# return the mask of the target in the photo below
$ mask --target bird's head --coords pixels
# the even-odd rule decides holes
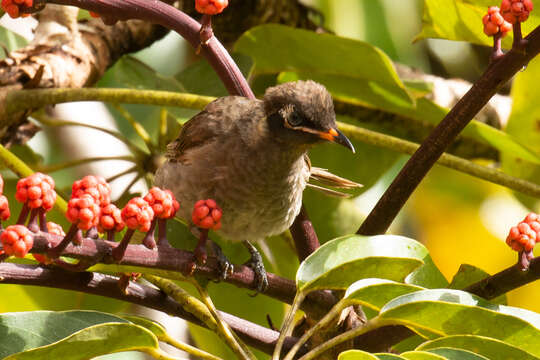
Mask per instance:
[[[324,86],[313,81],[303,81],[289,82],[267,89],[263,98],[265,110],[268,120],[269,127],[275,137],[297,145],[309,145],[324,141],[330,141],[344,146],[354,152],[354,147],[347,137],[337,129],[334,108],[331,96]]]

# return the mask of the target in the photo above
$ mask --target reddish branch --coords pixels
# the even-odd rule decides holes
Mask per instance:
[[[190,313],[185,311],[177,302],[157,289],[130,281],[124,291],[118,286],[119,278],[98,273],[84,272],[70,272],[55,268],[45,268],[37,266],[4,263],[0,263],[0,282],[6,284],[32,285],[57,288],[76,291],[103,296],[129,302],[157,310],[181,318],[199,325],[204,326],[199,320]],[[278,337],[279,333],[235,316],[224,312],[220,312],[223,319],[247,344],[265,352],[271,354]],[[289,350],[296,341],[296,338],[287,338],[285,346]]]
[[[523,68],[534,57],[540,52],[540,28],[537,28],[524,39],[528,41],[517,49],[513,49],[496,61],[492,62],[483,74],[430,134],[409,160],[386,191],[358,230],[358,234],[372,235],[385,233],[390,225],[412,193],[445,150],[465,127],[497,91],[503,85],[515,74]]]
[[[193,262],[193,253],[169,247],[161,247],[157,250],[151,250],[142,245],[128,245],[124,257],[118,262],[112,258],[111,250],[119,244],[114,242],[84,238],[79,246],[71,244],[62,252],[62,256],[67,256],[93,263],[116,264],[182,272]],[[296,290],[295,282],[268,272],[269,287],[263,294],[287,303],[292,303]],[[315,316],[320,318],[335,302],[334,296],[324,292],[315,292],[304,303],[304,309]],[[227,277],[227,282],[239,287],[254,290],[257,286],[253,270],[247,266],[235,265],[235,271]],[[30,252],[44,253],[50,248],[61,242],[62,237],[47,233],[39,232],[34,237],[34,246]],[[220,280],[220,270],[215,258],[210,257],[204,265],[196,267],[195,274],[214,280]]]

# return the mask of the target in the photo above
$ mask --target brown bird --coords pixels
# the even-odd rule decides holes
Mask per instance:
[[[265,291],[267,281],[261,257],[250,241],[259,241],[269,236],[279,234],[289,228],[300,211],[303,191],[308,184],[310,175],[325,184],[349,189],[360,185],[331,174],[322,169],[311,167],[307,152],[309,148],[318,143],[329,141],[343,145],[354,152],[354,148],[350,141],[337,129],[332,98],[324,86],[312,81],[296,81],[268,88],[262,100],[254,100],[236,96],[227,96],[213,101],[202,111],[185,123],[177,139],[168,145],[166,156],[167,160],[156,172],[155,185],[172,190],[181,205],[178,216],[190,222],[193,205],[200,199],[214,199],[223,209],[222,226],[218,233],[223,237],[232,241],[243,241],[251,253],[251,259],[247,264],[257,273],[258,291]],[[216,248],[219,262],[223,272],[222,277],[226,277],[232,266]],[[316,186],[317,188],[334,195],[342,193]]]

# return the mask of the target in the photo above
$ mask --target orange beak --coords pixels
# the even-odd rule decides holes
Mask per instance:
[[[355,150],[353,145],[350,141],[342,132],[337,129],[332,128],[326,132],[319,132],[318,134],[320,138],[339,144],[347,148],[353,152],[355,154]]]

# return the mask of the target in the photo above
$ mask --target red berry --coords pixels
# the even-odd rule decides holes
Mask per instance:
[[[0,240],[2,243],[4,251],[7,255],[15,255],[16,257],[23,258],[29,251],[33,245],[33,238],[31,233],[25,226],[21,225],[11,225],[4,230],[0,236]]]
[[[130,200],[122,210],[121,215],[127,227],[134,230],[138,230],[142,232],[147,232],[150,228],[151,223],[154,217],[154,212],[152,208],[143,198],[139,197],[135,197]]]
[[[54,190],[55,185],[54,181],[50,176],[40,173],[35,173],[25,178],[21,179],[17,182],[15,197],[19,202],[26,203],[26,205],[32,209],[41,208],[48,212],[53,207],[56,200],[56,193]]]
[[[113,230],[117,232],[121,231],[125,226],[125,224],[121,216],[121,211],[113,204],[109,204],[101,208],[101,213],[99,219],[98,227],[98,231],[103,233],[109,230]]]
[[[110,203],[110,199],[111,191],[110,185],[106,182],[104,178],[100,176],[89,175],[84,177],[80,180],[75,181],[72,186],[72,198],[80,197],[84,194],[88,194],[95,198],[98,203],[102,207]]]
[[[100,18],[100,14],[99,14],[95,12],[89,11],[90,16],[94,18]]]
[[[512,29],[511,23],[507,22],[500,12],[500,8],[493,6],[488,8],[487,14],[483,17],[482,21],[484,25],[484,33],[489,36],[493,36],[497,34],[501,34],[503,36]]]
[[[156,217],[164,219],[168,219],[174,217],[179,208],[179,204],[170,190],[163,190],[157,187],[154,187],[149,190],[149,193],[143,198],[152,208]]]
[[[517,225],[511,228],[507,237],[506,242],[514,251],[524,251],[529,252],[533,249],[536,242],[540,241],[540,218],[539,214],[531,213],[526,216],[524,220]]]
[[[200,228],[218,230],[221,228],[221,223],[222,211],[215,201],[211,199],[206,200],[200,200],[195,203],[192,214],[192,220],[193,224]]]
[[[200,13],[210,15],[215,15],[221,13],[228,5],[228,0],[195,0],[195,6],[196,10]]]
[[[531,11],[533,10],[533,4],[531,0],[503,0],[501,4],[501,13],[505,20],[512,24],[518,22],[523,22],[527,20]]]
[[[0,220],[6,221],[5,220],[9,219],[10,215],[10,212],[8,200],[4,195],[0,195]]]
[[[71,222],[76,223],[79,229],[83,230],[87,230],[94,226],[97,226],[99,220],[100,210],[99,206],[96,202],[95,198],[88,194],[84,194],[79,198],[72,198],[68,203],[68,208],[66,214],[67,219]]]

